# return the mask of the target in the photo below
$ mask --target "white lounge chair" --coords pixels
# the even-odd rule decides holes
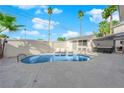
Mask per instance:
[[[69,50],[68,53],[69,56],[72,56],[73,55],[73,51]]]
[[[61,53],[59,48],[57,48],[54,53],[55,53],[56,57],[58,55],[60,55],[60,53]]]
[[[61,51],[61,56],[65,56],[66,54],[66,50],[62,48]]]

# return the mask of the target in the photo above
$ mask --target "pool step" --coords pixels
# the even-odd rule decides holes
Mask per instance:
[[[24,58],[28,56],[25,54],[20,54],[18,55],[17,56],[17,62],[18,62]]]

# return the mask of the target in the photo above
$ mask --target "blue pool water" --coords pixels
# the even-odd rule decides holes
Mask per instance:
[[[67,61],[74,62],[75,61],[82,62],[90,60],[90,57],[82,55],[63,55],[65,56],[61,55],[32,55],[34,56],[29,56],[21,60],[22,63],[32,64],[37,63],[51,62],[56,62],[60,61],[58,62],[63,61]]]

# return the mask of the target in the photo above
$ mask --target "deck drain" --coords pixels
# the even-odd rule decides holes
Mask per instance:
[[[37,82],[37,80],[32,81],[35,82]]]

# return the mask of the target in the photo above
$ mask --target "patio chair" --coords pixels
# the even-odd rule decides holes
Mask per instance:
[[[73,55],[73,51],[68,51],[68,56],[72,56]]]
[[[59,48],[57,48],[54,53],[55,53],[56,56],[59,56],[61,53]]]
[[[65,56],[66,54],[66,50],[62,48],[61,51],[61,56]]]

